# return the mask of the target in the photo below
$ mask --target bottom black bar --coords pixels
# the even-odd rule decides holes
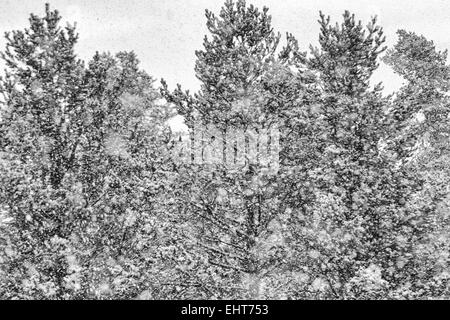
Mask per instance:
[[[24,314],[59,319],[69,316],[76,319],[83,319],[87,317],[99,316],[103,319],[110,317],[128,319],[173,319],[177,320],[190,319],[284,319],[308,319],[345,317],[345,319],[364,319],[369,316],[384,320],[384,318],[392,316],[394,312],[398,312],[404,317],[410,315],[416,315],[420,312],[426,314],[427,318],[446,312],[450,306],[449,301],[246,301],[242,300],[224,301],[213,301],[194,300],[190,301],[4,301],[0,302],[0,309],[3,315],[10,314],[17,318]]]

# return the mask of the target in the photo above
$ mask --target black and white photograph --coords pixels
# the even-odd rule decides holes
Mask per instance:
[[[439,0],[418,1],[320,0],[128,0],[0,0],[0,300],[131,300],[184,302],[175,311],[179,320],[186,316],[230,319],[237,315],[257,319],[274,314],[269,301],[352,300],[450,300],[450,60],[450,2]],[[200,301],[242,301],[213,306]]]

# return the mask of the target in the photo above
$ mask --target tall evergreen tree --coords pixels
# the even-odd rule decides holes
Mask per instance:
[[[304,286],[299,288],[297,297],[307,297],[315,293],[316,297],[353,298],[367,298],[408,295],[403,289],[409,284],[420,288],[423,274],[419,267],[423,262],[421,254],[416,249],[435,228],[434,219],[436,215],[434,201],[421,201],[418,196],[424,181],[406,166],[398,153],[394,156],[383,147],[391,138],[390,132],[394,115],[390,112],[388,99],[382,97],[379,85],[371,90],[368,82],[378,63],[378,59],[384,39],[381,28],[372,20],[367,27],[368,35],[350,12],[345,12],[343,26],[330,27],[328,19],[321,14],[320,49],[313,49],[309,66],[319,75],[322,92],[313,112],[308,112],[305,120],[314,129],[306,132],[303,140],[308,142],[307,148],[317,156],[312,156],[314,167],[295,175],[287,179],[290,190],[300,190],[287,195],[291,202],[288,238],[299,246],[293,248],[296,252],[298,271],[306,275]]]
[[[448,186],[450,175],[448,163],[449,159],[449,131],[448,127],[449,109],[448,97],[450,70],[447,64],[447,51],[438,51],[434,43],[423,36],[403,30],[398,30],[399,37],[395,46],[389,50],[383,60],[392,67],[395,72],[406,80],[403,86],[396,94],[391,107],[393,116],[390,131],[393,137],[390,148],[396,153],[405,155],[409,167],[416,175],[424,178],[425,182],[419,197],[436,203],[438,213],[435,217],[436,229],[428,231],[426,246],[430,252],[424,265],[433,270],[429,272],[424,295],[436,297],[448,295],[448,280],[444,272],[448,266],[448,261],[444,258],[449,250],[447,237],[448,231],[449,207]]]
[[[165,105],[158,105],[159,93],[153,86],[153,79],[140,69],[135,53],[119,53],[114,57],[108,54],[96,54],[86,70],[73,51],[77,38],[74,27],[60,28],[59,23],[61,16],[47,5],[44,17],[31,15],[30,28],[7,35],[7,49],[3,56],[7,66],[6,78],[1,81],[1,92],[5,98],[5,104],[0,116],[0,209],[6,213],[8,223],[0,226],[4,243],[0,249],[1,267],[1,298],[98,298],[109,297],[134,298],[146,290],[151,293],[162,279],[154,277],[157,273],[152,265],[159,253],[155,248],[162,245],[162,237],[155,238],[156,224],[152,223],[158,210],[163,211],[157,199],[164,185],[165,164],[170,162],[165,123],[172,113]]]
[[[202,50],[196,51],[197,58],[195,68],[196,76],[201,82],[201,88],[199,93],[190,98],[182,92],[181,86],[171,94],[166,90],[168,86],[164,85],[165,97],[177,104],[180,114],[186,117],[188,125],[195,109],[203,118],[216,123],[232,122],[236,125],[251,121],[256,121],[260,114],[268,111],[270,107],[260,97],[262,84],[269,74],[281,70],[288,71],[287,67],[294,61],[303,61],[304,57],[296,50],[297,44],[295,40],[290,34],[287,38],[287,45],[280,52],[279,45],[281,35],[274,32],[271,23],[271,18],[266,7],[261,10],[252,5],[247,6],[245,1],[240,0],[235,3],[231,0],[227,0],[221,10],[219,16],[206,9],[207,28],[212,37],[205,36]],[[248,104],[248,110],[241,107]]]
[[[58,24],[61,18],[57,11],[51,11],[47,4],[44,18],[32,14],[30,18],[30,28],[23,31],[16,31],[6,34],[7,44],[6,52],[2,56],[8,69],[1,89],[6,101],[0,125],[1,135],[0,141],[3,156],[8,159],[11,166],[7,172],[2,172],[2,203],[13,217],[13,229],[17,232],[11,240],[16,247],[18,256],[5,254],[11,258],[10,270],[13,280],[5,285],[11,293],[18,292],[10,286],[21,286],[20,270],[30,265],[41,264],[46,275],[41,284],[50,283],[41,290],[61,296],[64,290],[65,264],[63,256],[54,250],[58,243],[67,237],[68,227],[64,203],[67,195],[62,184],[67,175],[72,172],[80,134],[80,125],[83,114],[82,101],[86,98],[83,83],[83,64],[75,57],[74,46],[78,38],[74,27],[61,28]]]
[[[378,66],[378,56],[387,48],[383,46],[385,39],[382,28],[376,22],[376,16],[372,19],[365,29],[361,22],[356,20],[354,15],[346,10],[343,16],[344,20],[341,25],[337,24],[334,26],[330,25],[330,18],[321,13],[319,22],[321,30],[319,38],[320,49],[311,47],[312,58],[308,61],[311,69],[319,73],[324,91],[330,93],[354,95],[365,92],[369,87],[369,81],[373,72]]]
[[[429,41],[425,37],[416,35],[415,33],[398,30],[399,39],[394,48],[390,49],[383,59],[395,72],[406,80],[405,84],[396,95],[392,111],[395,115],[395,122],[392,131],[397,137],[397,145],[408,144],[407,152],[412,152],[414,147],[429,143],[435,151],[444,154],[448,149],[448,137],[447,122],[449,111],[447,93],[449,89],[450,67],[446,64],[447,58],[447,51],[437,51],[433,41]]]
[[[174,103],[192,130],[194,119],[207,123],[212,123],[220,128],[232,128],[243,131],[263,124],[267,125],[279,116],[286,107],[283,102],[293,100],[300,95],[294,91],[300,86],[299,82],[291,81],[296,75],[292,68],[300,69],[305,59],[305,54],[299,52],[296,40],[289,34],[285,48],[279,49],[280,35],[273,31],[267,7],[260,10],[252,5],[247,6],[244,0],[226,1],[218,16],[206,10],[207,26],[212,38],[205,37],[203,50],[197,51],[196,74],[201,83],[201,91],[193,96],[181,90],[180,85],[173,93],[169,92],[164,82],[162,91],[167,100]],[[206,270],[215,270],[217,284],[221,288],[216,294],[220,297],[234,297],[236,295],[255,298],[275,294],[265,292],[264,283],[279,265],[283,252],[280,243],[271,244],[266,240],[274,233],[271,222],[277,215],[278,201],[274,186],[274,177],[250,168],[244,170],[224,171],[219,168],[212,176],[209,172],[196,171],[193,176],[184,171],[178,184],[188,191],[178,196],[180,207],[197,218],[191,222],[191,232],[196,235],[198,245],[206,253],[208,261]],[[235,287],[234,291],[227,290],[230,286]],[[291,91],[282,89],[288,85]]]

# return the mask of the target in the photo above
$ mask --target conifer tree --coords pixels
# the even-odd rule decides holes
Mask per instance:
[[[2,56],[8,69],[1,90],[5,98],[5,106],[0,125],[1,136],[0,141],[2,152],[11,165],[7,173],[2,172],[2,202],[14,218],[12,230],[18,232],[8,241],[14,241],[17,256],[7,254],[11,260],[10,268],[11,275],[20,277],[22,269],[40,264],[45,276],[37,282],[42,284],[41,291],[45,294],[62,296],[64,289],[64,278],[67,274],[64,259],[57,249],[67,237],[68,228],[65,207],[67,192],[62,185],[65,178],[72,172],[80,134],[80,125],[83,113],[82,101],[86,98],[83,83],[83,64],[77,58],[74,52],[74,46],[78,37],[73,26],[59,27],[60,16],[57,11],[52,11],[46,4],[44,18],[32,14],[30,18],[30,28],[6,34],[7,46],[6,52]],[[20,279],[7,283],[6,287],[11,293],[18,292],[12,286],[21,286]],[[31,283],[27,283],[22,294],[34,287]]]
[[[396,94],[391,107],[393,115],[390,130],[392,136],[390,148],[396,153],[404,155],[411,171],[425,180],[422,191],[418,197],[435,202],[437,214],[434,216],[436,229],[428,231],[425,244],[430,252],[424,265],[433,270],[429,272],[424,291],[424,295],[435,296],[448,296],[448,280],[445,275],[445,271],[449,263],[443,258],[449,250],[447,241],[449,202],[447,191],[450,174],[448,163],[449,157],[449,131],[448,127],[449,107],[448,97],[450,70],[447,64],[447,51],[438,51],[434,43],[423,36],[403,30],[399,30],[397,43],[387,54],[383,59],[395,72],[406,80],[404,84]]]
[[[296,50],[297,44],[294,38],[288,34],[287,39],[287,45],[279,51],[280,34],[275,33],[271,25],[271,18],[266,7],[261,10],[251,5],[247,6],[245,1],[240,0],[235,3],[231,0],[227,0],[221,10],[218,16],[206,9],[207,28],[212,37],[205,36],[203,45],[205,49],[196,51],[197,58],[195,68],[196,76],[201,82],[200,92],[192,97],[188,94],[183,93],[180,86],[171,95],[164,84],[165,96],[171,101],[175,102],[179,109],[179,113],[186,117],[188,125],[194,109],[203,117],[214,122],[221,123],[234,120],[238,124],[247,121],[255,121],[258,116],[269,108],[262,99],[257,99],[262,92],[262,83],[266,80],[269,73],[282,70],[287,73],[287,67],[295,61],[303,61],[304,57]],[[239,108],[245,102],[252,107],[245,110]]]
[[[326,17],[321,11],[319,23],[321,28],[319,37],[320,49],[311,47],[311,51],[312,57],[309,61],[309,67],[320,74],[324,91],[328,93],[355,95],[365,92],[369,87],[369,80],[373,72],[378,66],[378,56],[387,48],[383,46],[385,39],[383,35],[383,30],[376,22],[376,16],[372,19],[365,29],[361,22],[356,20],[354,15],[347,11],[344,12],[342,24],[330,25],[330,17]]]
[[[449,89],[450,67],[446,64],[448,51],[438,52],[433,42],[412,32],[407,32],[403,30],[398,31],[399,38],[394,48],[388,50],[387,54],[383,59],[395,72],[406,80],[406,84],[400,89],[395,98],[392,111],[395,115],[395,123],[392,129],[394,135],[397,135],[397,150],[402,150],[399,145],[406,145],[410,148],[402,148],[410,154],[420,143],[423,147],[426,143],[432,144],[432,148],[442,154],[448,150],[447,137],[448,137],[447,122],[449,112],[448,99],[446,95]]]
[[[290,190],[300,190],[287,195],[294,205],[289,209],[290,215],[289,225],[291,242],[299,244],[294,249],[299,260],[298,271],[307,275],[304,286],[299,288],[296,296],[335,297],[372,298],[390,295],[397,297],[412,294],[403,288],[409,283],[414,287],[413,292],[420,287],[424,270],[423,257],[416,249],[436,227],[433,220],[436,216],[435,201],[422,201],[418,195],[423,186],[423,180],[407,167],[398,153],[394,155],[382,146],[388,144],[394,116],[389,110],[390,102],[380,94],[381,85],[370,90],[369,80],[378,63],[378,59],[384,39],[381,28],[372,20],[367,27],[368,34],[349,12],[345,12],[343,25],[329,26],[330,19],[321,15],[320,49],[313,49],[309,65],[320,77],[321,95],[314,109],[305,120],[312,128],[303,139],[308,142],[307,148],[311,151],[314,166],[289,178]]]
[[[240,0],[236,2],[226,1],[218,16],[206,10],[207,26],[212,38],[205,37],[203,50],[197,51],[196,74],[201,83],[200,92],[192,96],[187,92],[183,92],[180,86],[173,92],[169,92],[164,82],[162,92],[168,101],[174,103],[192,129],[194,119],[224,128],[232,128],[243,131],[256,125],[266,124],[281,115],[286,106],[283,102],[290,101],[299,96],[295,91],[300,82],[292,81],[296,74],[290,69],[302,66],[306,56],[299,52],[296,40],[289,34],[285,48],[279,48],[280,35],[273,31],[267,8],[259,9]],[[279,264],[283,255],[282,244],[267,242],[267,238],[278,231],[271,222],[277,215],[278,199],[273,185],[275,177],[263,174],[250,166],[243,170],[230,171],[219,168],[211,175],[195,168],[186,168],[180,178],[179,186],[188,191],[178,196],[180,206],[196,217],[191,223],[191,231],[198,240],[197,246],[204,249],[208,266],[205,273],[211,273],[214,269],[215,277],[211,282],[221,289],[215,292],[220,297],[245,296],[255,298],[264,296],[263,283]],[[234,291],[227,291],[228,287],[236,287]],[[290,84],[289,90],[283,90]],[[188,174],[194,169],[195,174]]]
[[[159,93],[153,86],[153,79],[140,69],[135,53],[96,54],[86,69],[73,51],[78,37],[73,26],[59,27],[61,16],[47,5],[44,17],[31,14],[29,29],[7,33],[7,51],[2,55],[8,69],[0,88],[5,101],[0,117],[0,208],[6,215],[8,223],[0,225],[3,243],[0,249],[1,267],[0,298],[50,298],[54,299],[119,297],[134,298],[145,290],[152,291],[162,279],[153,277],[158,273],[150,266],[157,255],[155,235],[156,226],[150,223],[161,206],[157,207],[157,198],[163,186],[165,165],[170,162],[165,122],[172,114],[165,105],[158,105]]]

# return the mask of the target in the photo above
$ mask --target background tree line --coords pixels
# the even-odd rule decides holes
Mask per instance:
[[[449,298],[449,221],[448,194],[449,88],[450,70],[446,63],[447,53],[438,51],[431,40],[400,29],[396,46],[387,50],[383,31],[374,18],[365,25],[347,10],[338,24],[320,12],[319,47],[303,51],[294,36],[288,33],[285,38],[273,30],[267,8],[260,9],[241,1],[226,1],[218,15],[206,10],[208,32],[201,50],[196,52],[195,72],[202,88],[195,95],[178,87],[171,91],[163,79],[158,89],[154,79],[139,67],[139,61],[133,52],[97,53],[86,63],[77,58],[74,49],[78,36],[74,26],[60,27],[61,16],[47,5],[44,16],[30,15],[30,28],[6,33],[7,45],[1,56],[7,68],[0,82],[2,96],[0,114],[0,297],[4,299],[222,299],[408,299]],[[181,114],[192,133],[194,119],[224,127],[245,128],[252,124],[277,119],[281,134],[280,169],[277,175],[252,165],[244,170],[227,170],[219,165],[212,171],[174,161],[173,153],[178,138],[167,125],[168,118]],[[404,86],[392,96],[383,96],[381,84],[372,87],[369,82],[381,59],[406,80]]]

